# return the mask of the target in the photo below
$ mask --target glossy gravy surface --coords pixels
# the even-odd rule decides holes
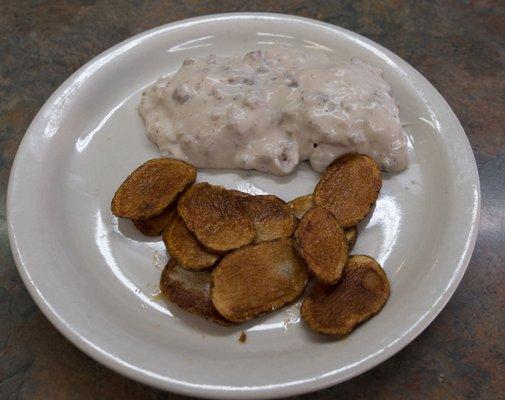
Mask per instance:
[[[336,158],[350,152],[367,154],[374,158],[384,171],[399,171],[407,166],[407,140],[400,121],[398,107],[388,83],[383,79],[381,70],[361,61],[339,62],[331,59],[323,52],[308,52],[290,47],[275,46],[267,50],[256,50],[243,55],[220,57],[211,54],[205,59],[185,59],[180,69],[173,75],[161,78],[143,93],[139,110],[145,122],[148,136],[159,148],[163,155],[182,159],[200,168],[223,168],[254,169],[279,175],[290,174],[301,161],[308,160],[315,171],[322,171]]]

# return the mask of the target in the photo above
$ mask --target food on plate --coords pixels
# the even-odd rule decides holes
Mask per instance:
[[[348,154],[334,161],[325,171],[315,188],[313,195],[313,201],[315,205],[319,205],[327,209],[332,213],[343,228],[355,226],[359,222],[369,213],[371,206],[375,203],[382,185],[382,179],[380,170],[376,162],[371,158],[365,155],[352,154]]]
[[[234,251],[224,257],[218,264],[212,273],[211,299],[214,306],[224,318],[236,323],[244,322],[258,316],[282,307],[296,299],[303,291],[307,283],[308,273],[304,262],[296,253],[293,247],[292,239],[284,238],[247,246]]]
[[[189,269],[203,269],[214,265],[220,256],[205,249],[188,229],[179,215],[176,215],[163,232],[163,240],[171,257],[175,258],[181,267]]]
[[[255,243],[259,242],[292,236],[295,228],[295,218],[289,207],[284,201],[273,195],[257,195],[253,196],[241,196],[241,200],[246,212],[252,220],[256,232]]]
[[[164,158],[161,158],[148,161],[139,167],[130,174],[117,190],[111,202],[112,213],[118,217],[129,218],[135,220],[141,220],[148,219],[159,214],[168,207],[176,200],[177,196],[195,181],[197,172],[194,167],[180,160]]]
[[[384,305],[390,293],[390,286],[386,275],[380,265],[372,257],[361,255],[354,255],[349,258],[343,271],[342,278],[334,285],[325,285],[318,282],[303,302],[301,310],[301,315],[311,329],[317,332],[332,335],[343,336],[348,334],[358,325],[378,313]]]
[[[302,196],[294,199],[288,202],[290,206],[292,211],[296,218],[301,219],[306,212],[313,206],[312,194],[307,194],[309,195]]]
[[[244,192],[237,190],[229,190],[230,192],[239,197],[246,197],[253,196],[249,193]]]
[[[380,311],[389,295],[389,283],[381,267],[370,256],[348,256],[358,234],[356,224],[364,218],[377,198],[382,183],[380,169],[374,160],[366,155],[346,154],[333,162],[323,174],[313,193],[293,200],[288,203],[273,195],[253,195],[203,182],[194,184],[197,172],[193,166],[175,159],[154,159],[143,164],[129,176],[115,193],[111,206],[115,215],[132,219],[137,228],[147,235],[157,235],[163,232],[163,240],[170,258],[161,276],[160,289],[167,299],[187,311],[223,325],[241,323],[283,307],[297,298],[304,291],[311,271],[317,282],[302,306],[302,315],[309,327],[318,332],[339,336],[347,335],[358,324]]]
[[[389,284],[381,267],[369,256],[349,256],[358,234],[356,225],[366,216],[377,199],[382,183],[381,171],[400,171],[407,166],[407,139],[399,118],[399,110],[389,85],[384,79],[381,70],[361,61],[336,62],[326,52],[276,45],[266,50],[256,50],[243,55],[217,57],[212,54],[202,59],[186,59],[175,74],[161,78],[143,93],[139,111],[144,120],[148,136],[168,159],[151,160],[134,171],[118,189],[112,201],[112,210],[115,215],[132,219],[140,230],[149,235],[162,233],[170,259],[159,283],[166,296],[182,308],[220,323],[240,323],[282,307],[297,298],[306,286],[310,270],[318,281],[302,305],[302,316],[314,331],[340,336],[348,334],[357,325],[379,311],[389,295]],[[287,202],[271,195],[252,195],[203,182],[195,184],[196,170],[187,161],[198,167],[251,169],[281,175],[290,174],[303,160],[308,160],[315,171],[324,172],[313,193]]]
[[[356,226],[355,226],[348,228],[344,229],[344,235],[347,241],[348,245],[348,249],[349,251],[353,248],[355,243],[357,239],[358,233]]]
[[[315,276],[320,281],[327,284],[334,284],[339,280],[343,269],[348,257],[348,244],[344,232],[333,215],[321,206],[314,206],[303,216],[294,234],[294,240],[295,246],[299,254],[306,262],[309,269]]]
[[[211,272],[206,270],[202,271],[192,271],[181,267],[173,257],[168,262],[161,276],[160,285],[161,292],[172,302],[184,310],[200,316],[222,325],[231,325],[231,323],[220,316],[220,315],[215,309],[211,301],[210,296]]]
[[[244,209],[238,196],[224,188],[206,183],[197,183],[186,191],[179,200],[177,209],[189,230],[193,232],[198,240],[208,249],[219,252],[229,251],[253,242],[256,236],[256,231],[252,221]]]
[[[154,216],[147,219],[141,220],[134,220],[133,222],[136,227],[144,234],[148,236],[156,236],[160,235],[173,217],[177,213],[172,204],[160,213]]]
[[[313,194],[309,194],[294,199],[288,202],[288,204],[291,208],[292,213],[294,214],[297,219],[301,219],[304,215],[313,205]],[[344,231],[345,237],[348,243],[349,250],[352,249],[356,241],[358,233],[356,226],[345,228]]]
[[[277,45],[267,49],[223,57],[212,54],[205,58],[185,59],[177,73],[162,77],[143,93],[139,111],[144,120],[148,137],[158,146],[163,155],[187,161],[200,168],[228,168],[251,169],[281,175],[290,174],[301,161],[308,160],[314,170],[321,172],[334,160],[347,153],[369,154],[386,171],[399,171],[407,166],[407,139],[399,117],[399,110],[390,86],[383,77],[381,70],[365,62],[357,60],[346,62],[332,59],[327,52]]]

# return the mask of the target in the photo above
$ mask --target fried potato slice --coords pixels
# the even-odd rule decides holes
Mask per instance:
[[[208,249],[219,252],[223,252],[247,245],[254,240],[256,233],[252,222],[241,203],[241,198],[230,191],[218,186],[211,185],[207,183],[198,183],[186,191],[179,200],[178,211],[189,230],[193,232],[198,240]]]
[[[147,219],[141,220],[132,220],[137,229],[147,236],[157,236],[161,234],[165,228],[170,222],[172,218],[176,215],[176,209],[171,205],[161,212],[161,213]]]
[[[357,239],[358,233],[356,226],[344,229],[344,236],[348,243],[348,251],[351,251],[355,244]]]
[[[246,197],[253,196],[250,193],[244,192],[237,190],[229,190],[230,192],[239,197]]]
[[[302,196],[294,199],[288,202],[288,203],[291,208],[292,212],[295,216],[296,218],[301,219],[306,212],[313,206],[313,201],[312,194]]]
[[[313,206],[313,201],[312,194],[302,196],[294,199],[288,202],[288,204],[291,208],[292,213],[294,214],[297,219],[301,219],[306,212]],[[350,251],[354,245],[357,239],[358,233],[356,226],[344,229],[344,233],[347,241],[348,241],[348,247]]]
[[[197,173],[196,169],[192,166],[180,160],[164,158],[150,160],[143,164],[131,173],[117,190],[112,200],[111,205],[112,213],[118,217],[128,218],[135,220],[148,219],[159,214],[169,206],[177,197],[177,196],[195,181]]]
[[[315,188],[313,195],[313,200],[315,205],[321,205],[327,209],[335,216],[341,227],[346,228],[354,226],[367,215],[372,205],[377,199],[382,183],[381,173],[378,165],[373,159],[365,155],[351,154],[347,154],[334,161],[325,171]]]
[[[210,299],[211,271],[191,271],[181,267],[173,257],[168,262],[161,276],[160,285],[160,289],[163,295],[182,309],[222,325],[231,325],[231,323],[223,318],[215,309]]]
[[[372,257],[361,255],[355,255],[350,257],[344,269],[342,277],[336,285],[330,286],[318,283],[314,287],[310,294],[306,297],[302,305],[301,314],[303,318],[312,330],[325,334],[341,336],[347,335],[359,324],[374,316],[381,310],[390,294],[390,286],[386,275],[380,265]]]
[[[284,201],[277,197],[272,195],[252,195],[250,196],[241,196],[241,200],[246,212],[252,220],[256,233],[255,241],[256,243],[292,236],[295,228],[295,218],[289,207]]]
[[[242,205],[252,221],[257,233],[255,239],[256,244],[262,241],[274,240],[278,238],[289,237],[292,235],[296,226],[296,221],[289,205],[278,197],[273,195],[254,195],[236,190],[229,190],[235,195],[239,197]]]
[[[348,243],[345,237],[344,232],[333,215],[323,207],[318,206],[314,206],[303,216],[295,232],[294,238],[297,251],[306,262],[311,272],[315,275],[318,280],[327,284],[332,284],[337,282],[340,277],[348,256]]]
[[[270,312],[282,307],[297,298],[303,291],[306,285],[308,277],[308,272],[303,262],[295,252],[290,237],[247,246],[226,255],[212,272],[213,285],[211,289],[211,297],[213,305],[225,319],[238,323],[246,321],[265,313]]]
[[[210,252],[200,245],[200,244],[191,232],[187,228],[180,216],[177,214],[163,232],[163,240],[170,256],[176,259],[180,266],[187,269],[202,269],[207,268],[215,264],[220,257],[219,255]]]

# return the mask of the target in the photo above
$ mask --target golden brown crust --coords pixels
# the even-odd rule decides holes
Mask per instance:
[[[181,217],[176,213],[172,220],[163,233],[163,240],[170,256],[177,260],[181,267],[189,269],[202,269],[210,267],[216,263],[220,256],[214,253],[209,252],[203,247],[199,243],[192,233],[188,230]]]
[[[343,230],[331,213],[324,208],[319,206],[314,206],[303,216],[295,232],[294,238],[297,251],[306,262],[311,272],[315,275],[318,280],[328,284],[336,283],[340,277],[348,256],[348,244],[345,238]]]
[[[326,170],[322,176],[314,191],[313,198],[314,204],[323,206],[333,214],[341,226],[345,228],[354,226],[367,215],[372,205],[377,199],[382,183],[381,173],[378,165],[373,159],[364,155],[348,154],[334,161]]]
[[[307,194],[309,195],[302,196],[294,199],[288,202],[288,204],[291,208],[292,212],[296,218],[301,219],[306,212],[313,206],[313,199],[312,194]]]
[[[291,239],[284,238],[248,246],[237,250],[229,254],[222,259],[212,273],[211,299],[215,307],[224,318],[237,323],[246,321],[265,313],[270,312],[282,307],[295,299],[301,294],[307,283],[308,273],[303,261],[299,258],[294,250]]]
[[[132,220],[137,229],[147,236],[157,236],[161,234],[165,228],[170,222],[172,218],[177,214],[173,203],[164,210],[160,213],[148,219],[142,220]]]
[[[249,193],[244,192],[237,190],[232,190],[234,189],[228,191],[235,195],[239,197],[246,197],[253,196]]]
[[[182,309],[222,325],[231,325],[231,323],[223,318],[215,309],[210,299],[210,293],[211,275],[210,271],[192,271],[182,268],[175,260],[171,258],[161,275],[160,285],[160,289],[163,295]]]
[[[295,228],[295,218],[289,207],[284,201],[273,195],[258,195],[254,196],[245,196],[241,197],[241,201],[244,207],[246,212],[252,220],[256,232],[255,243],[266,241],[292,236]]]
[[[184,193],[178,203],[178,211],[188,228],[205,247],[214,251],[223,252],[247,245],[253,241],[256,235],[252,221],[243,208],[239,197],[226,189],[206,183],[198,183]]]
[[[355,244],[358,236],[358,232],[356,226],[355,226],[348,228],[344,229],[344,236],[348,243],[348,251],[351,251]]]
[[[114,215],[135,220],[148,219],[159,214],[173,203],[178,195],[195,181],[197,172],[194,167],[180,160],[164,158],[160,158],[147,161],[131,173],[116,191],[111,203],[111,209]]]
[[[386,275],[378,263],[372,257],[361,255],[355,255],[350,257],[344,269],[342,277],[336,285],[330,286],[318,283],[314,287],[310,294],[304,300],[301,310],[301,315],[311,329],[317,332],[332,335],[343,336],[348,334],[359,324],[374,316],[381,310],[390,294],[390,286]]]

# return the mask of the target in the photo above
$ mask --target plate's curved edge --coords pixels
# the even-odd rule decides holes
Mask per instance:
[[[373,368],[395,354],[422,333],[438,315],[453,295],[461,280],[470,261],[476,241],[479,226],[481,202],[480,183],[475,158],[468,139],[458,119],[449,105],[434,86],[412,66],[389,50],[365,37],[341,27],[303,17],[284,14],[252,12],[216,14],[196,17],[174,22],[150,29],[119,43],[96,56],[73,73],[47,100],[36,115],[27,130],[18,148],[12,166],[8,184],[6,208],[8,235],[15,262],[23,282],[37,305],[54,326],[74,345],[94,359],[111,369],[129,378],[151,386],[181,394],[207,398],[271,398],[306,393],[326,388],[348,380]],[[368,364],[366,368],[361,368],[361,362],[353,365],[335,379],[336,370],[318,378],[275,386],[249,387],[243,389],[226,387],[198,386],[186,382],[174,381],[138,368],[114,357],[81,336],[65,323],[37,289],[26,269],[17,244],[12,215],[13,193],[20,156],[25,150],[29,136],[37,134],[36,126],[44,123],[45,114],[54,106],[55,100],[70,87],[92,66],[96,64],[103,65],[110,59],[139,44],[151,36],[163,33],[168,29],[221,19],[237,19],[235,18],[284,19],[294,20],[340,32],[360,42],[365,43],[409,70],[416,80],[424,81],[433,91],[441,102],[450,112],[450,117],[462,133],[468,153],[472,156],[469,164],[472,174],[474,193],[472,204],[472,222],[462,257],[446,290],[410,331],[381,353],[375,354],[366,360]]]

